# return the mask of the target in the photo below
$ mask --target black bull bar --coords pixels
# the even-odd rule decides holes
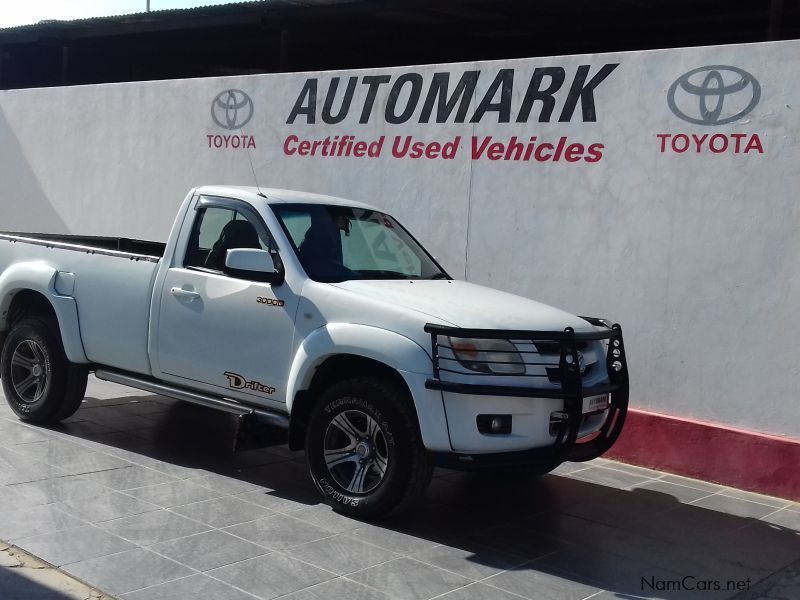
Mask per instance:
[[[558,399],[564,399],[564,406],[560,421],[554,423],[555,443],[544,447],[512,452],[481,454],[442,454],[437,456],[440,465],[463,469],[497,466],[537,466],[550,469],[565,461],[587,461],[601,456],[615,443],[623,427],[628,407],[629,383],[625,349],[620,324],[609,326],[604,320],[588,317],[581,317],[592,325],[603,328],[589,332],[576,332],[570,326],[561,331],[473,329],[427,324],[424,330],[431,335],[433,368],[433,377],[426,381],[426,388],[459,394]],[[511,340],[535,345],[536,351],[518,351],[526,368],[526,374],[514,375],[515,379],[545,377],[559,380],[560,387],[490,385],[442,380],[442,373],[456,373],[463,379],[473,376],[488,376],[485,372],[470,373],[467,369],[457,370],[451,369],[459,363],[447,339],[442,342],[441,337],[493,340]],[[581,357],[578,346],[588,342],[607,340],[606,360],[607,382],[584,388],[581,372]],[[578,436],[583,418],[583,399],[599,395],[609,394],[609,413],[600,430],[581,440]],[[559,358],[558,362],[535,362],[542,360],[539,350],[541,344],[547,345]],[[557,372],[548,374],[528,373],[528,366],[557,367]],[[449,349],[454,357],[442,356],[440,352],[442,348]],[[477,361],[489,364],[520,364],[500,361]],[[495,378],[509,375],[494,374]]]

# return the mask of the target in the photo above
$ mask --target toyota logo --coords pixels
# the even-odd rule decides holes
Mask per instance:
[[[230,89],[222,92],[216,96],[211,105],[211,115],[214,122],[219,126],[225,129],[232,130],[240,129],[249,122],[253,115],[254,107],[252,99],[243,91],[236,89]]]
[[[740,68],[721,65],[712,65],[694,69],[681,76],[670,86],[667,96],[669,108],[678,117],[688,122],[701,125],[721,125],[737,121],[753,110],[759,101],[761,93],[760,84],[752,75]]]

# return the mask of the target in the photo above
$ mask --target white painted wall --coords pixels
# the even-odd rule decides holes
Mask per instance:
[[[0,92],[0,230],[70,231],[165,240],[173,214],[188,188],[202,184],[251,184],[254,176],[245,150],[208,148],[207,135],[230,134],[211,121],[211,102],[218,93],[230,88],[243,89],[254,101],[254,115],[241,133],[254,136],[256,147],[250,153],[260,184],[335,194],[383,206],[403,221],[452,273],[588,315],[606,316],[623,323],[631,362],[633,405],[644,409],[800,438],[800,362],[798,355],[800,292],[800,147],[800,78],[800,42],[789,42],[334,73],[250,76]],[[716,126],[692,124],[676,117],[667,105],[668,87],[685,72],[707,65],[729,65],[746,70],[760,82],[761,98],[753,111],[734,122]],[[515,68],[511,123],[498,123],[497,113],[489,113],[478,123],[419,124],[418,117],[432,73],[450,71],[452,87],[465,70],[481,71],[474,108],[500,69]],[[358,123],[367,88],[359,81],[349,116],[336,125],[323,125],[319,117],[331,77],[342,76],[336,109],[349,76],[415,74],[424,77],[423,96],[410,122],[386,124],[383,114],[391,84],[380,87],[370,122]],[[556,141],[563,135],[575,142],[604,144],[600,162],[512,162],[469,159],[471,135]],[[284,156],[281,144],[290,133],[313,140],[348,133],[368,140],[388,136],[379,159]],[[567,80],[558,94],[552,123],[538,123],[538,102],[528,123],[514,121],[535,67],[563,66]],[[758,134],[764,153],[662,152],[658,133],[706,135]],[[578,65],[591,65],[589,78],[608,62],[620,64],[595,90],[596,122],[583,122],[580,103],[571,122],[556,121]],[[389,152],[395,134],[442,141],[463,136],[456,159],[393,159]],[[285,123],[306,79],[319,77],[317,123]],[[726,97],[722,117],[737,111],[749,90]],[[699,114],[699,99],[679,95],[682,109]]]

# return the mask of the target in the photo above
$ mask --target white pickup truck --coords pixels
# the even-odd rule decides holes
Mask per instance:
[[[435,463],[451,468],[529,468],[545,473],[565,461],[583,461],[602,455],[619,436],[627,410],[629,381],[621,328],[600,319],[579,317],[524,298],[451,278],[428,252],[392,217],[373,207],[344,199],[284,190],[212,186],[192,189],[182,204],[166,244],[118,238],[26,233],[0,233],[0,373],[7,402],[22,421],[48,423],[68,418],[81,406],[89,372],[102,379],[240,415],[240,442],[261,432],[262,443],[288,443],[292,449],[305,448],[311,478],[326,501],[341,513],[376,518],[403,510],[424,492]]]

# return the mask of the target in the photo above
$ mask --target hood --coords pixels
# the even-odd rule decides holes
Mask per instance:
[[[549,330],[560,331],[570,326],[576,331],[593,331],[594,327],[578,317],[554,307],[512,294],[464,281],[432,280],[351,280],[331,285],[364,297],[409,309],[430,316],[432,321],[467,328],[534,330]]]

